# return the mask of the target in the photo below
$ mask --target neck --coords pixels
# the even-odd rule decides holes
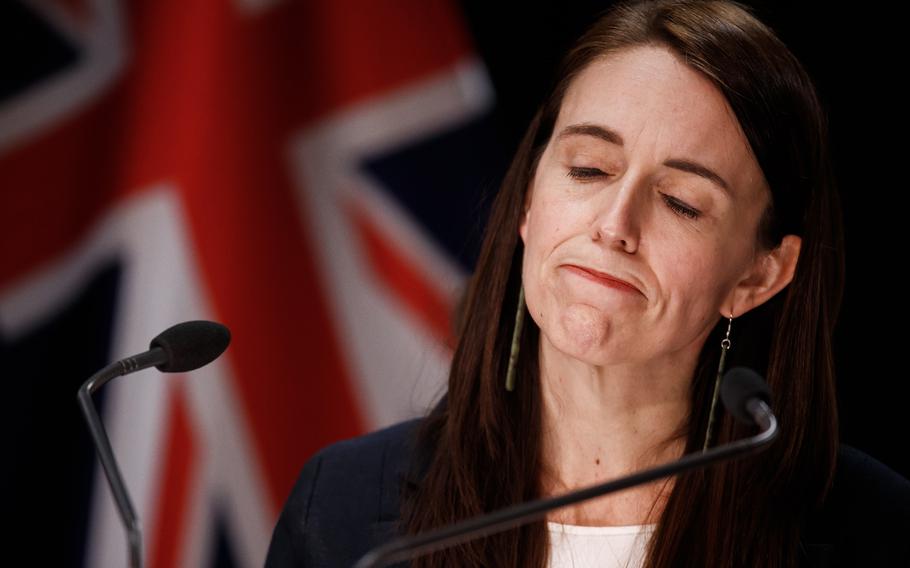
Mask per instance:
[[[678,458],[683,453],[686,442],[683,430],[690,411],[690,385],[698,353],[667,358],[663,361],[652,361],[647,365],[625,364],[613,366],[593,366],[557,351],[542,333],[540,345],[540,369],[543,411],[543,468],[541,480],[545,494],[558,494],[613,479]],[[644,501],[657,499],[669,485],[660,480],[638,489],[631,489],[615,494],[625,500],[625,505],[612,508],[614,518],[631,518],[637,516],[630,511],[646,508]],[[608,516],[607,509],[602,508],[599,513]],[[592,502],[602,502],[608,496]]]

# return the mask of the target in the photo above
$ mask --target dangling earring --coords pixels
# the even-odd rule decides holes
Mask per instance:
[[[714,387],[709,416],[708,424],[702,452],[707,451],[709,445],[714,424],[716,404],[718,397],[724,366],[726,354],[731,345],[730,339],[730,334],[733,318],[733,312],[731,311],[725,338],[721,342],[721,354]]]
[[[514,391],[516,368],[518,357],[525,310],[525,305],[523,285],[519,289],[518,301],[513,332],[507,373],[506,378],[506,391]]]

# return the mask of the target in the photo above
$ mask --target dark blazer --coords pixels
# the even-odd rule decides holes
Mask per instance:
[[[394,538],[399,514],[399,491],[403,483],[417,483],[411,463],[415,448],[414,437],[420,419],[413,419],[369,434],[334,444],[323,449],[306,463],[276,525],[266,561],[266,567],[350,567],[369,550]],[[849,446],[841,444],[835,481],[823,511],[809,521],[803,542],[808,557],[804,565],[812,567],[910,567],[910,482],[871,457]]]

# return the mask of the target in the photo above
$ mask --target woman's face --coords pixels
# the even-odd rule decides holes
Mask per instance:
[[[683,352],[696,354],[719,317],[751,309],[747,282],[759,256],[755,237],[759,219],[769,199],[762,172],[736,119],[719,90],[667,49],[648,46],[627,50],[593,62],[573,81],[565,96],[553,134],[539,162],[528,195],[519,232],[524,243],[523,280],[528,308],[547,341],[561,351],[594,365],[662,360],[671,363]],[[603,273],[629,282],[636,288],[610,286]]]

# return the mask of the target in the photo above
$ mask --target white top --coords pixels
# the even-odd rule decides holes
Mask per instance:
[[[548,521],[551,545],[549,568],[639,568],[643,565],[647,544],[657,525],[601,526],[584,526],[563,524]]]

